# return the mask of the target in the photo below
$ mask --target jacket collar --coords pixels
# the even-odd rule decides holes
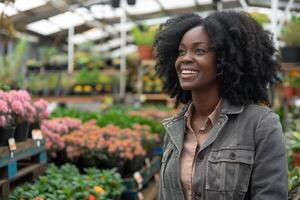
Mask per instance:
[[[183,147],[184,135],[186,123],[184,118],[184,114],[185,114],[191,102],[189,102],[178,114],[170,118],[164,119],[163,124],[174,144],[179,151],[181,151],[182,147]],[[241,113],[244,109],[244,106],[238,106],[230,104],[226,99],[224,99],[220,113],[220,117],[221,119],[224,115],[237,114]]]

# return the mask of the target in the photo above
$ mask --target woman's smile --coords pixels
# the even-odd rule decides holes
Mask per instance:
[[[198,76],[199,76],[199,72],[198,70],[188,69],[183,69],[182,68],[181,73],[180,75],[182,79],[187,79],[194,78]]]

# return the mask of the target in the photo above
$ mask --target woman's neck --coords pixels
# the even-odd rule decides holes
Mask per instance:
[[[193,92],[192,90],[192,99],[194,110],[194,116],[202,117],[206,117],[211,113],[213,112],[217,105],[221,97],[220,98],[219,90],[215,89],[210,89],[212,90],[208,90],[205,92]]]

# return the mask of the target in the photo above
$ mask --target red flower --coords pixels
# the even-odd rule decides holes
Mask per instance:
[[[90,194],[89,196],[89,200],[96,200],[96,197],[94,195]]]

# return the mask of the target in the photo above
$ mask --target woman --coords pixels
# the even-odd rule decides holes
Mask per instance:
[[[271,36],[246,13],[228,12],[214,13],[203,19],[195,14],[185,14],[171,19],[161,26],[155,42],[157,64],[156,69],[158,74],[164,79],[166,91],[180,103],[186,104],[183,110],[171,119],[165,120],[164,124],[166,132],[161,170],[160,200],[189,200],[193,199],[210,200],[283,200],[287,199],[287,161],[281,126],[277,115],[265,105],[268,100],[268,87],[276,81],[276,72],[279,68],[279,64],[274,57],[275,50]]]

